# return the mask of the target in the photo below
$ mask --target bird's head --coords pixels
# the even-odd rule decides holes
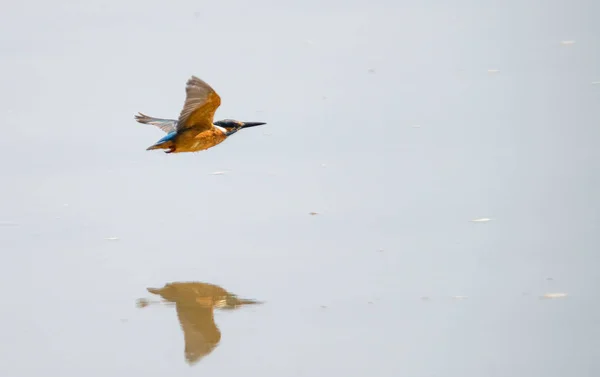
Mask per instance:
[[[228,119],[222,120],[214,122],[214,125],[221,128],[225,130],[225,133],[228,137],[241,129],[246,128],[263,125],[267,123],[261,122],[243,122],[235,120]]]

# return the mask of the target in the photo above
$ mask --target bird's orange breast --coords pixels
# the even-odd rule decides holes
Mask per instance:
[[[225,134],[216,128],[211,129],[199,133],[193,132],[193,129],[188,130],[181,135],[177,143],[177,151],[182,152],[192,152],[205,150],[217,145],[222,142],[227,138]]]

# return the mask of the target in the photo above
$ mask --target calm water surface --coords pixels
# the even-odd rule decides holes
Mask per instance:
[[[0,375],[5,377],[138,375],[303,376],[596,376],[600,374],[599,282],[600,210],[600,83],[600,3],[591,1],[378,1],[214,2],[104,1],[8,2],[0,17],[0,106],[2,174],[0,189],[0,285],[4,288],[0,321]],[[160,130],[132,120],[138,110],[155,117],[177,117],[183,104],[185,81],[194,74],[211,84],[223,99],[216,117],[268,122],[266,126],[245,130],[210,151],[194,154],[169,155],[144,149],[164,135]],[[547,293],[567,293],[565,298],[541,299]],[[261,304],[236,305],[234,300],[256,300]]]

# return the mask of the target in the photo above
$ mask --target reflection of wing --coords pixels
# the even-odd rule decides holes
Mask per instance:
[[[169,119],[153,118],[139,112],[135,117],[136,121],[140,123],[153,125],[159,128],[165,132],[170,133],[176,131],[177,121],[175,120]]]
[[[185,350],[185,358],[189,364],[194,364],[213,351],[219,345],[221,334],[214,320],[213,312],[214,308],[234,310],[242,305],[255,304],[260,304],[261,302],[253,300],[240,299],[219,286],[207,283],[193,282],[176,282],[165,284],[163,288],[147,288],[148,292],[161,296],[164,300],[175,304],[179,321],[184,334]]]
[[[197,129],[201,132],[212,128],[214,115],[221,102],[219,95],[204,81],[194,76],[193,76],[186,82],[186,100],[178,120],[177,129],[180,130],[189,128],[193,128]]]
[[[199,361],[205,356],[211,353],[213,349],[217,346],[221,338],[221,334],[214,321],[213,312],[212,308],[195,302],[189,303],[177,303],[176,306],[179,321],[184,334],[185,348],[185,355],[186,359],[189,364],[194,364]]]

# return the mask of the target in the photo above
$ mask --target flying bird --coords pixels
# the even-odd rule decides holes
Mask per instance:
[[[230,136],[242,129],[267,124],[263,122],[245,122],[229,119],[213,122],[215,112],[222,102],[220,97],[205,81],[193,76],[186,83],[186,99],[178,120],[155,118],[139,113],[134,117],[139,123],[150,124],[156,126],[168,134],[146,150],[166,149],[165,153],[197,152],[211,148],[221,143]]]

